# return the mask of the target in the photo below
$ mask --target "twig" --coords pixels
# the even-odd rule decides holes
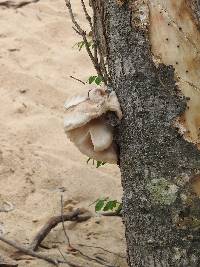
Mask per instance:
[[[79,79],[73,76],[71,76],[69,77],[77,81],[78,81],[83,84],[85,85],[86,83]]]
[[[105,65],[104,54],[103,49],[104,51],[103,45],[103,41],[97,41],[98,39],[97,29],[101,28],[102,34],[102,38],[105,38],[104,33],[104,27],[103,22],[104,24],[104,17],[103,19],[104,13],[103,9],[102,7],[98,8],[97,6],[97,2],[95,0],[91,0],[91,5],[93,12],[93,25],[94,23],[93,32],[93,39],[94,39],[96,44],[96,48],[100,57],[100,64],[101,72],[103,73],[104,79],[105,84],[106,84],[111,81],[109,76]],[[96,22],[98,21],[99,23]],[[105,41],[104,43],[106,43]]]
[[[84,0],[81,0],[82,5],[86,18],[88,21],[90,25],[92,31],[93,31],[93,27],[91,18],[88,13],[85,5]]]
[[[76,248],[71,245],[70,241],[65,228],[64,224],[63,205],[63,197],[61,194],[61,213],[62,223],[63,231],[67,241],[69,248],[70,248],[78,252],[79,252],[80,255],[91,261],[94,261],[102,265],[109,267],[113,267],[113,266],[102,263],[102,261],[98,259],[94,258],[91,257],[83,253],[83,252]]]
[[[87,259],[91,261],[93,261],[97,262],[97,263],[107,267],[115,267],[115,266],[105,263],[105,261],[104,259],[102,263],[102,260],[95,258],[93,258],[85,254],[78,249],[76,249],[80,254],[81,255]]]
[[[0,236],[0,240],[5,243],[13,247],[27,255],[41,259],[53,264],[57,266],[61,263],[66,263],[71,267],[85,267],[73,263],[69,261],[65,258],[64,257],[64,261],[63,261],[59,259],[53,259],[48,256],[42,254],[34,251],[25,247],[25,246],[17,244],[17,243],[2,236]]]
[[[8,239],[2,236],[0,236],[0,240],[5,243],[9,245],[26,254],[37,258],[42,259],[57,266],[58,266],[58,263],[62,263],[59,260],[53,259],[47,256],[40,253],[34,252],[33,250],[29,249],[22,245],[17,244],[16,242]]]
[[[69,12],[72,22],[74,25],[73,29],[80,35],[81,35],[85,44],[86,49],[89,56],[93,64],[95,69],[96,69],[98,75],[102,77],[103,81],[104,79],[103,75],[101,69],[101,68],[98,62],[93,55],[90,49],[90,48],[86,35],[86,33],[77,22],[75,19],[74,14],[72,10],[71,4],[70,0],[65,0],[66,5],[69,11]]]
[[[57,250],[58,248],[58,251],[62,257],[65,262],[67,261],[67,260],[62,252],[58,246]]]
[[[85,266],[75,264],[73,263],[69,263],[69,262],[64,255],[60,249],[58,247],[58,250],[60,254],[63,258],[65,263],[66,263],[72,267],[83,267]],[[88,267],[88,266],[87,265],[87,267]]]
[[[65,219],[64,221],[63,208],[63,195],[61,195],[61,211],[62,225],[63,231],[65,236],[68,243],[68,246],[71,248],[72,247],[70,241],[69,237],[66,231],[64,223]]]
[[[53,228],[55,228],[58,224],[62,222],[62,220],[67,221],[72,221],[76,220],[78,215],[80,215],[80,210],[78,209],[76,210],[63,215],[63,217],[61,216],[54,216],[48,220],[48,221],[39,231],[33,239],[33,240],[31,243],[29,248],[33,250],[34,251],[36,251],[40,244]]]
[[[97,49],[97,40],[95,35],[96,21],[96,16],[94,10],[92,11],[94,12],[93,19],[93,25],[92,22],[91,18],[88,13],[85,5],[84,0],[81,0],[81,1],[85,15],[85,16],[88,21],[89,22],[92,34],[93,43],[94,53],[94,62],[95,60],[96,64],[99,64]],[[105,81],[104,80],[105,84],[107,83],[106,79]],[[102,78],[104,78],[103,76]],[[101,65],[100,66],[101,68]]]
[[[93,14],[93,24],[92,35],[94,46],[94,57],[97,62],[99,62],[98,59],[98,55],[97,51],[98,53],[97,44],[97,40],[95,32],[97,26],[96,15],[95,9],[94,9],[92,5]],[[93,3],[91,3],[92,4],[93,6]]]

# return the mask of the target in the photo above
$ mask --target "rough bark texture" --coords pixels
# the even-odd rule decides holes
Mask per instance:
[[[187,108],[187,99],[181,92],[176,84],[173,66],[161,64],[154,65],[148,29],[149,20],[146,1],[122,1],[110,0],[104,1],[98,0],[104,5],[106,34],[108,57],[108,64],[112,82],[112,88],[116,91],[123,110],[124,117],[116,133],[116,139],[120,149],[120,166],[122,177],[122,183],[124,191],[123,200],[123,217],[126,230],[128,261],[131,267],[166,266],[200,266],[200,200],[198,194],[198,187],[200,176],[200,152],[196,145],[191,142],[186,141],[173,124],[175,120],[183,114]],[[198,1],[194,1],[193,10],[197,19],[199,18]],[[143,9],[136,9],[140,3],[144,3]]]

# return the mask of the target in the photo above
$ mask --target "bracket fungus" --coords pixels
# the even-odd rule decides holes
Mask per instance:
[[[115,113],[119,120],[123,119],[122,118],[122,112],[116,95],[114,91],[109,94],[107,90],[100,88],[95,88],[90,90],[85,94],[72,97],[65,102],[66,114],[64,121],[64,128],[66,133],[68,137],[76,146],[82,153],[93,159],[110,163],[117,163],[118,156],[117,155],[117,147],[113,140],[113,127],[107,124],[105,117],[106,113],[110,111]]]

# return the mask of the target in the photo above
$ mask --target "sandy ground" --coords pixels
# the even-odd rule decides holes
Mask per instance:
[[[91,165],[86,164],[87,158],[81,154],[67,139],[63,131],[64,101],[71,95],[86,90],[82,84],[75,81],[68,76],[73,75],[85,81],[91,75],[95,74],[85,51],[80,52],[72,46],[81,39],[71,30],[71,22],[66,10],[64,0],[43,0],[17,9],[0,7],[0,128],[0,209],[4,201],[10,201],[14,206],[14,210],[9,212],[0,212],[0,227],[4,232],[4,236],[28,245],[33,236],[50,217],[60,213],[60,198],[62,193],[65,201],[65,208],[69,205],[76,207],[84,207],[94,212],[94,207],[88,205],[100,197],[109,197],[120,200],[122,192],[119,169],[114,166],[105,166],[98,169]],[[65,223],[72,244],[88,255],[92,256],[99,255],[115,266],[127,266],[125,260],[117,256],[96,248],[79,247],[79,244],[98,246],[108,249],[120,255],[125,256],[124,227],[119,217],[102,217],[94,214],[93,218],[83,223]],[[56,246],[58,246],[69,259],[84,266],[101,266],[93,262],[88,262],[78,254],[72,255],[67,252],[67,248],[61,225],[59,225],[48,236],[43,243],[51,249],[47,250],[40,247],[40,251],[50,255],[60,257]],[[18,256],[18,266],[52,266],[46,262],[26,256]],[[81,8],[79,0],[72,0],[76,16],[85,28],[87,28]],[[16,257],[15,250],[0,241],[0,255]],[[12,1],[16,4],[21,1]]]

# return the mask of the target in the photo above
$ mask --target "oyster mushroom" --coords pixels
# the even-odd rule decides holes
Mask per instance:
[[[82,153],[93,159],[110,163],[117,163],[117,149],[116,145],[113,140],[113,127],[107,124],[104,117],[105,114],[110,111],[115,112],[120,121],[122,118],[122,112],[116,95],[114,91],[109,94],[105,89],[99,88],[95,88],[88,91],[88,93],[84,95],[75,96],[66,101],[65,105],[66,111],[66,115],[64,121],[64,128],[66,133],[68,137],[76,146]]]

